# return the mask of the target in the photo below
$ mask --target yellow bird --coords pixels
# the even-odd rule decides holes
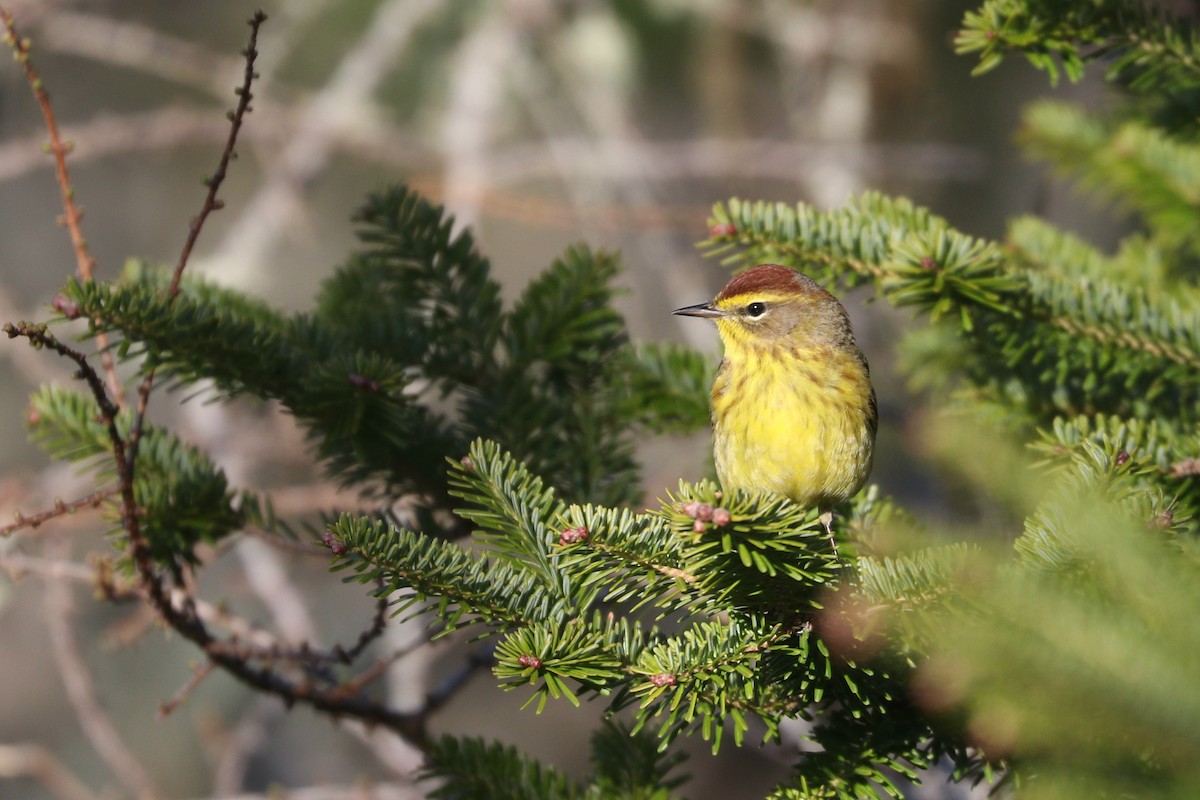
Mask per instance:
[[[673,314],[714,319],[724,348],[724,357],[713,384],[711,396],[715,462],[718,478],[725,489],[768,490],[786,496],[800,505],[820,508],[822,524],[831,536],[832,507],[854,495],[865,484],[872,466],[877,420],[877,406],[866,359],[855,342],[846,310],[835,297],[805,275],[782,265],[762,264],[734,276],[712,302],[676,309]]]

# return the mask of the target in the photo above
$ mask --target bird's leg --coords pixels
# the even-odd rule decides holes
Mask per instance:
[[[840,556],[838,550],[832,531],[831,526],[834,512],[830,509],[824,509],[820,514],[819,519],[823,526],[826,532],[834,554],[840,561]]]

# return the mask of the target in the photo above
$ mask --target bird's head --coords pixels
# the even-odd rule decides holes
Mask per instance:
[[[790,268],[774,264],[761,264],[734,276],[711,302],[677,309],[673,314],[714,319],[727,350],[740,346],[772,347],[786,343],[799,346],[842,346],[854,344],[845,310],[835,297],[808,277]]]

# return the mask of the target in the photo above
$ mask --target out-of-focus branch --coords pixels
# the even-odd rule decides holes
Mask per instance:
[[[451,69],[448,103],[443,126],[442,147],[445,166],[442,178],[443,200],[454,215],[459,228],[478,228],[481,221],[483,195],[489,182],[489,152],[494,121],[505,95],[504,77],[506,64],[510,62],[519,45],[518,37],[503,3],[490,5],[486,18],[473,27],[456,49]]]
[[[107,765],[115,778],[135,797],[148,798],[157,794],[152,781],[142,765],[133,755],[98,698],[90,671],[79,648],[74,629],[74,605],[70,586],[60,581],[46,581],[45,598],[45,613],[55,661],[63,681],[67,696],[83,731],[94,749]],[[56,548],[55,560],[64,556],[63,548]]]
[[[369,783],[343,787],[333,786],[320,786],[295,789],[273,789],[266,794],[251,793],[224,795],[203,798],[203,800],[363,800],[368,797],[372,800],[423,800],[427,795],[410,784],[396,783]]]
[[[98,800],[99,796],[93,793],[50,752],[37,745],[0,745],[0,779],[28,778],[38,782],[61,800]]]
[[[192,41],[173,36],[135,22],[118,20],[101,14],[63,10],[47,18],[40,26],[40,41],[49,49],[132,69],[151,71],[156,76],[200,89],[219,98],[227,93],[229,76],[236,74],[242,67],[242,60],[217,53]]]

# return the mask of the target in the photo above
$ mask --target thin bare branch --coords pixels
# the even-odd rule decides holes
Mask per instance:
[[[190,223],[189,230],[176,265],[168,291],[168,297],[173,300],[178,294],[182,276],[197,240],[209,215],[224,206],[217,196],[227,174],[228,167],[235,154],[236,142],[246,114],[250,112],[253,96],[251,90],[256,75],[254,65],[258,55],[257,42],[259,31],[267,16],[259,10],[248,22],[251,31],[247,47],[243,52],[245,63],[242,85],[235,91],[239,99],[234,111],[228,113],[229,131],[217,168],[206,181],[208,189],[200,211]],[[138,401],[133,425],[129,435],[126,458],[128,470],[132,473],[135,464],[149,399],[155,381],[155,371],[150,369],[138,389]]]
[[[164,719],[182,705],[200,683],[211,674],[215,666],[211,660],[206,660],[197,666],[188,681],[170,698],[160,704],[159,713],[159,720]]]
[[[14,17],[6,10],[0,7],[0,22],[4,27],[3,40],[13,51],[17,61],[22,64],[35,99],[43,115],[44,123],[50,138],[48,149],[54,159],[56,177],[64,210],[62,221],[68,231],[77,262],[76,273],[81,281],[92,281],[95,269],[95,260],[91,255],[80,225],[83,213],[75,201],[74,190],[70,180],[66,156],[73,146],[61,138],[53,108],[40,76],[34,68],[30,59],[30,47],[28,39],[22,39],[16,28]],[[124,406],[124,389],[117,374],[113,357],[108,348],[107,336],[100,332],[96,338],[101,354],[101,363],[108,380],[109,388],[117,405]]]
[[[322,89],[312,100],[277,163],[269,165],[269,177],[233,225],[211,260],[220,271],[222,265],[236,263],[236,275],[229,274],[229,281],[243,286],[257,274],[259,265],[273,252],[288,222],[301,205],[298,193],[326,168],[340,131],[360,125],[363,115],[370,117],[371,97],[398,58],[406,51],[405,43],[427,17],[445,6],[435,0],[389,0],[378,6],[361,39],[353,45]]]
[[[96,262],[88,250],[88,246],[79,224],[82,217],[82,211],[76,203],[65,158],[72,146],[61,139],[53,108],[40,76],[31,63],[29,40],[21,38],[11,14],[6,10],[0,8],[0,21],[4,26],[3,42],[13,50],[15,58],[23,67],[37,103],[41,111],[50,140],[48,148],[54,159],[57,179],[64,211],[63,223],[68,230],[77,259],[77,274],[81,280],[91,280]]]
[[[16,512],[14,522],[0,528],[0,539],[26,528],[36,529],[47,522],[65,515],[72,514],[81,509],[89,508],[93,509],[97,508],[107,499],[119,494],[119,488],[114,487],[92,493],[84,497],[68,502],[55,499],[54,507],[30,516],[24,516],[20,511]]]

